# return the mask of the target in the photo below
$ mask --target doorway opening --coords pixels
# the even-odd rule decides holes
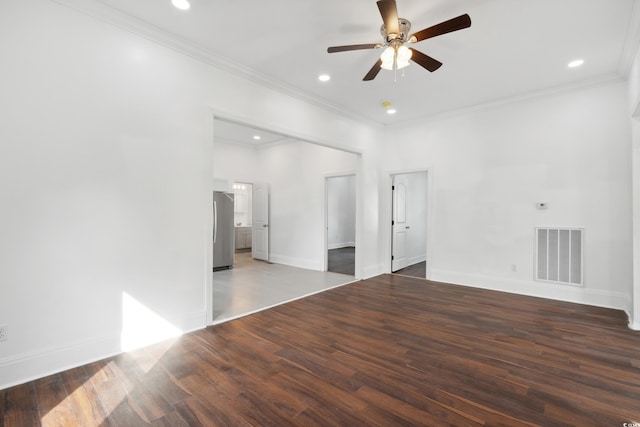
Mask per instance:
[[[391,230],[390,269],[392,273],[424,278],[428,278],[427,252],[428,224],[428,171],[418,171],[416,172],[399,173],[391,175]]]
[[[326,256],[325,271],[355,276],[356,232],[356,174],[338,176],[329,176],[325,178],[326,208]]]
[[[253,184],[244,182],[234,182],[233,187],[233,191],[235,195],[234,202],[234,218],[235,240],[235,253],[250,252],[252,247],[252,194]]]
[[[216,312],[245,304],[245,292],[255,291],[256,298],[266,303],[274,293],[293,298],[320,290],[310,286],[316,281],[306,276],[315,276],[326,285],[344,284],[353,280],[354,276],[333,273],[326,271],[326,222],[324,181],[326,177],[359,173],[362,160],[359,152],[335,147],[299,136],[284,129],[276,130],[265,124],[252,123],[248,117],[246,121],[218,116],[213,110],[211,128],[210,160],[213,173],[214,190],[232,192],[233,184],[252,183],[251,252],[235,253],[234,267],[224,272],[206,276],[206,307],[207,323],[212,324],[217,317]],[[355,255],[355,278],[362,275],[359,250]],[[262,286],[266,283],[277,283],[278,292],[271,286]],[[208,255],[212,252],[212,245],[210,241],[206,249]],[[213,229],[213,220],[209,220],[208,232]],[[258,211],[263,213],[262,218],[257,215]],[[358,217],[357,226],[362,226]],[[208,218],[214,215],[208,211]],[[244,225],[245,220],[237,220]]]

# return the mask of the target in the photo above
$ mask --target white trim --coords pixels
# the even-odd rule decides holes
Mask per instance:
[[[640,2],[634,1],[633,7],[629,19],[629,24],[623,49],[619,64],[619,68],[620,74],[626,78],[629,76],[636,55],[640,47]]]
[[[355,149],[350,149],[339,145],[339,141],[323,141],[318,138],[295,131],[290,128],[279,126],[259,120],[253,117],[237,114],[216,106],[208,106],[209,133],[207,138],[211,147],[210,157],[211,161],[211,181],[215,175],[213,168],[213,159],[215,155],[215,147],[216,143],[213,130],[216,118],[237,123],[257,129],[261,129],[300,141],[353,154],[358,156],[356,171],[351,171],[333,174],[329,174],[325,176],[337,176],[356,175],[356,238],[355,247],[362,247],[362,235],[363,219],[362,200],[363,196],[362,185],[362,172],[363,164],[362,152]],[[213,324],[213,263],[212,258],[213,244],[208,237],[213,234],[213,215],[212,201],[206,211],[207,231],[205,257],[206,255],[205,290],[204,294],[207,317],[207,325]],[[324,260],[319,264],[315,261],[276,255],[270,254],[270,261],[281,264],[321,271],[326,271],[326,259],[327,255],[325,250]],[[364,277],[362,262],[362,251],[356,250],[355,259],[355,277],[359,279]],[[376,267],[371,269],[371,277],[379,274],[383,271]],[[326,230],[326,209],[324,226]],[[325,249],[326,247],[326,231],[325,232]]]
[[[433,269],[431,280],[452,284],[498,291],[516,294],[589,305],[622,310],[629,313],[631,309],[631,301],[628,295],[618,292],[611,292],[572,286],[560,287],[556,285],[532,280],[526,280],[467,273],[463,273],[447,270]]]
[[[386,128],[391,130],[408,126],[414,125],[419,122],[423,124],[426,122],[435,122],[449,118],[467,115],[475,114],[500,108],[506,105],[526,103],[530,101],[567,93],[582,91],[594,87],[598,87],[616,83],[625,83],[624,79],[619,73],[614,73],[575,83],[568,84],[537,90],[480,103],[433,114],[429,114],[404,120],[396,121],[392,124],[387,125]]]
[[[120,354],[121,336],[105,336],[36,350],[8,357],[0,360],[0,378],[2,378],[1,389],[20,384],[100,360]]]
[[[305,269],[319,271],[324,271],[323,267],[320,261],[313,259],[309,259],[293,257],[278,254],[270,253],[269,262],[279,264]]]
[[[328,250],[338,249],[351,247],[355,247],[355,242],[346,242],[342,243],[335,243],[330,245],[326,245],[328,246]]]
[[[357,171],[349,171],[341,173],[330,173],[324,175],[324,219],[323,223],[324,237],[323,264],[323,271],[328,271],[328,251],[332,249],[337,249],[347,247],[357,247],[357,243],[359,236],[358,220],[359,190],[359,177]],[[356,222],[355,237],[355,241],[329,245],[328,240],[328,180],[332,178],[343,177],[349,177],[351,176],[355,177],[355,193],[356,203],[355,218]],[[359,252],[356,248],[355,259],[355,264],[354,268],[356,277],[358,277],[358,262]],[[358,167],[361,167],[362,156],[358,155]]]
[[[306,134],[295,130],[289,127],[279,126],[271,122],[264,121],[256,117],[244,115],[240,115],[215,105],[210,105],[208,108],[215,118],[226,121],[235,123],[253,128],[257,130],[263,130],[272,133],[280,134],[284,137],[292,139],[296,141],[310,143],[316,145],[334,149],[353,154],[361,155],[364,153],[361,150],[343,145],[340,145],[340,141],[332,140],[323,140],[316,135]]]
[[[637,17],[640,13],[637,1],[634,5],[627,36],[620,62],[618,73],[574,83],[529,92],[447,111],[415,117],[404,121],[397,121],[386,126],[373,119],[366,117],[346,108],[289,85],[282,81],[266,75],[254,69],[242,65],[204,47],[195,44],[174,34],[96,0],[50,0],[53,2],[81,13],[135,35],[154,42],[204,63],[245,78],[285,95],[295,98],[378,129],[404,126],[408,123],[429,120],[437,120],[447,117],[476,112],[497,107],[514,102],[528,101],[530,99],[567,91],[578,90],[591,86],[609,83],[616,80],[624,80],[629,74],[635,53],[640,43],[640,30]]]
[[[330,290],[334,289],[350,284],[357,282],[359,280],[353,280],[345,283],[340,284],[314,291],[304,295],[263,307],[223,319],[214,321],[210,326],[212,326],[224,323],[244,317],[266,310],[285,304],[298,300]]]
[[[433,167],[391,171],[387,172],[387,185],[384,189],[381,199],[383,216],[380,228],[383,234],[382,238],[385,251],[385,256],[383,273],[392,273],[392,263],[391,258],[392,254],[391,245],[391,240],[392,231],[391,227],[392,215],[392,193],[391,188],[393,184],[393,177],[396,175],[426,172],[427,186],[426,251],[426,255],[423,260],[426,261],[426,279],[431,279],[432,276],[431,267],[433,256],[432,245],[434,225],[434,206]]]
[[[408,259],[407,264],[408,262],[408,266],[411,266],[418,263],[426,261],[426,254],[424,255],[413,257]]]
[[[122,338],[120,334],[93,338],[35,350],[0,359],[0,390],[88,364],[124,353],[122,349]],[[181,323],[184,327],[182,334],[205,328],[206,311],[199,311],[186,316]]]
[[[389,271],[386,271],[387,267],[385,263],[379,263],[377,264],[364,267],[362,273],[362,279],[368,279],[382,274],[389,273]]]
[[[242,77],[278,92],[317,106],[329,111],[378,128],[383,127],[380,123],[347,109],[289,85],[282,81],[268,76],[258,71],[235,62],[217,53],[149,23],[96,0],[50,0],[56,3],[148,40],[154,42],[199,61]]]
[[[205,325],[209,325],[213,320],[213,237],[214,223],[213,218],[214,214],[213,210],[214,172],[214,135],[215,117],[213,111],[208,108],[206,140],[203,143],[205,148],[204,152],[206,165],[205,170],[205,179],[211,184],[206,189],[207,193],[204,199],[208,201],[205,205],[204,217],[206,234],[204,244],[204,269],[204,291],[205,311],[206,321]]]

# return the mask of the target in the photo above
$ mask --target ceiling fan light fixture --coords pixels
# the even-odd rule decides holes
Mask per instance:
[[[387,70],[398,70],[404,68],[408,66],[412,55],[412,51],[407,47],[402,45],[398,47],[389,46],[384,50],[380,57],[381,63],[381,68]]]
[[[407,47],[403,45],[398,48],[397,53],[397,57],[396,61],[397,65],[396,69],[401,69],[407,67],[409,64],[409,59],[410,61],[412,55],[412,51]]]
[[[415,43],[467,28],[471,27],[471,17],[467,14],[463,14],[414,33],[410,35],[411,23],[406,19],[398,17],[396,0],[377,0],[377,4],[383,23],[380,29],[380,33],[383,38],[383,43],[358,44],[328,47],[326,52],[331,53],[380,48],[385,48],[379,58],[363,78],[363,81],[373,81],[382,69],[396,71],[409,65],[410,60],[430,72],[434,72],[442,66],[441,62],[415,49],[403,45],[407,43]]]
[[[380,57],[381,62],[382,60],[381,68],[387,70],[393,70],[393,68],[395,60],[396,53],[394,48],[390,46],[388,46],[382,53]]]

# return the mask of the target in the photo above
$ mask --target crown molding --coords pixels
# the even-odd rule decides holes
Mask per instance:
[[[621,83],[626,80],[617,73],[614,73],[579,82],[528,92],[526,93],[469,106],[440,113],[426,115],[402,121],[386,126],[386,129],[395,129],[401,127],[414,125],[418,123],[441,120],[458,116],[487,111],[511,104],[522,103],[541,98],[567,93],[574,92],[594,87],[603,86],[615,83]]]
[[[369,118],[356,113],[329,101],[293,87],[279,80],[237,63],[211,50],[131,15],[110,6],[99,0],[49,0],[55,3],[121,29],[135,35],[156,43],[214,67],[241,76],[246,79],[280,93],[319,107],[336,114],[373,127],[382,128],[381,124]]]
[[[284,137],[274,141],[266,142],[258,142],[258,143],[242,141],[221,137],[215,137],[215,144],[223,144],[232,146],[239,147],[256,151],[264,149],[270,148],[290,142],[291,143],[299,142],[300,143],[306,143],[306,141],[297,140],[297,139],[289,137]]]
[[[624,45],[619,65],[619,70],[621,75],[626,78],[629,76],[633,63],[640,47],[640,0],[634,0]]]

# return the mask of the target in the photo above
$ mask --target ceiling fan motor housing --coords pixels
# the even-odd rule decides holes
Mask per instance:
[[[384,39],[387,44],[394,40],[398,40],[402,43],[404,43],[408,40],[411,24],[409,20],[402,18],[398,18],[399,28],[400,34],[396,35],[392,34],[391,35],[387,34],[386,28],[384,24],[380,27],[380,32]]]

